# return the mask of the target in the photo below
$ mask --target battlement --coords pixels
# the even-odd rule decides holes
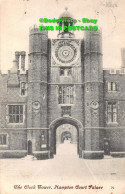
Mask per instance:
[[[17,75],[21,75],[19,76],[23,75],[27,75],[28,74],[28,70],[24,71],[20,70],[17,70]],[[0,76],[3,76],[1,77],[5,76],[9,76],[7,75],[11,74],[11,70],[9,70],[5,73],[4,74],[1,70],[0,72]]]
[[[98,29],[95,31],[90,31],[92,30],[88,31],[85,31],[85,37],[89,37],[88,38],[91,36],[97,35],[102,36],[102,30],[99,26]]]
[[[125,76],[125,68],[118,69],[114,69],[112,68],[110,69],[103,69],[103,72],[107,74],[113,75],[117,75],[124,74]]]
[[[40,30],[40,29],[37,25],[33,25],[33,26],[29,28],[29,31],[30,35],[35,34],[39,34],[37,33],[48,35],[48,31],[46,30]]]

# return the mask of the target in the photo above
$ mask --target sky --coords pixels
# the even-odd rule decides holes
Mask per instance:
[[[84,18],[93,19],[97,19],[97,25],[102,28],[102,37],[103,59],[103,68],[120,68],[121,64],[121,48],[125,48],[125,10],[125,0],[63,0],[0,0],[0,62],[0,66],[3,73],[7,73],[5,72],[12,67],[12,62],[15,58],[15,51],[26,51],[26,65],[28,69],[28,60],[29,38],[29,29],[35,24],[39,26],[40,25],[39,18],[47,18],[51,19],[55,18],[58,19],[60,15],[64,12],[66,6],[68,10],[75,19],[80,19]],[[48,31],[49,38],[56,38],[58,31],[54,30],[55,31]],[[84,38],[84,34],[83,31],[75,31],[76,38]],[[76,24],[84,27],[85,23],[80,22]],[[42,25],[46,25],[45,23]],[[49,25],[53,25],[52,23]]]

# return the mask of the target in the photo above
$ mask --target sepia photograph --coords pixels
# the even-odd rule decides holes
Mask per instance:
[[[124,0],[21,0],[0,0],[0,194],[111,194],[125,194],[125,21],[125,4]]]

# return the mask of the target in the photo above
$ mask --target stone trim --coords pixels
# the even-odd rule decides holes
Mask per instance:
[[[104,129],[112,130],[113,128],[113,130],[116,129],[114,130],[123,129],[124,131],[125,127],[125,126],[121,127],[119,127],[116,125],[109,127],[104,127]]]
[[[33,127],[29,128],[17,128],[11,127],[13,128],[8,127],[10,128],[0,128],[0,130],[46,130],[50,128],[31,128]],[[1,133],[2,133],[2,132],[1,131]]]
[[[112,129],[110,130],[115,129],[115,130],[118,129],[125,129],[125,126],[121,127],[119,127],[116,125],[113,126],[113,125],[110,127],[84,127],[84,129],[105,129],[103,130],[108,129]]]
[[[25,130],[46,130],[50,128],[48,128],[28,128]]]
[[[89,151],[83,150],[83,153],[104,153],[104,151]]]
[[[0,130],[27,130],[27,128],[16,128],[12,126],[12,129],[11,127],[5,128],[0,128]]]
[[[105,129],[110,130],[114,129],[112,130],[116,129],[115,130],[121,129],[125,129],[125,126],[121,127],[116,126],[106,127],[84,127],[83,125],[83,130],[90,129],[102,129],[106,130]],[[46,130],[50,128],[31,128],[33,127],[29,128],[25,128],[27,127],[23,128],[17,128],[11,127],[13,128],[8,127],[10,128],[0,128],[0,130]],[[63,118],[62,116],[61,118]],[[70,116],[69,118],[71,118]]]
[[[125,154],[125,152],[110,152],[110,154]]]
[[[28,84],[33,83],[41,83],[48,84],[48,82],[36,80],[37,81],[32,81],[28,82]]]
[[[0,153],[7,152],[27,152],[27,150],[0,150]]]
[[[64,83],[66,84],[58,83],[47,83],[50,85],[84,85],[88,83],[99,83],[103,84],[105,82],[97,81],[87,81],[89,82],[79,83],[72,83],[74,82],[70,83]]]
[[[33,151],[34,154],[36,154],[39,153],[37,154],[42,153],[48,153],[50,151],[47,150],[45,151]]]

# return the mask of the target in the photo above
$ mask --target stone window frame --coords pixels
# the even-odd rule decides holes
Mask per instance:
[[[107,119],[105,120],[107,120],[107,124],[118,124],[118,103],[115,101],[107,101],[106,105],[106,109]],[[111,106],[111,111],[108,111],[109,106],[108,108],[109,103]],[[114,103],[116,107],[116,110],[114,111],[113,107]],[[109,119],[108,120],[109,117],[107,116],[111,115],[111,121],[108,121]],[[114,117],[113,117],[116,113],[116,118],[114,122]]]
[[[25,81],[21,81],[20,84],[20,96],[22,97],[26,97],[27,95],[27,83]],[[22,88],[22,83],[25,83],[25,88]],[[25,93],[26,94],[22,95],[22,90],[26,91],[25,92]]]
[[[109,81],[107,83],[107,88],[108,92],[117,92],[118,90],[118,83],[117,82]],[[113,86],[114,84],[115,86],[116,87]],[[113,89],[114,88],[116,89]]]
[[[63,67],[63,66],[59,68],[59,72],[60,70],[59,75],[62,77],[68,77],[72,76],[72,67],[66,67],[68,66]],[[69,75],[68,73],[68,69],[70,73]],[[63,73],[60,72],[63,70]]]
[[[9,137],[8,133],[2,133],[1,131],[0,135],[6,135],[6,144],[0,144],[0,147],[8,147],[8,142],[9,144],[8,137]]]
[[[25,121],[25,117],[26,105],[19,103],[15,103],[11,104],[13,103],[8,103],[6,106],[6,116],[7,124],[10,125],[15,125],[13,126],[18,125],[24,125]],[[23,106],[23,122],[19,123],[20,122],[16,123],[10,123],[9,120],[9,106]]]
[[[58,85],[57,89],[57,93],[58,105],[65,106],[71,106],[75,104],[75,85],[71,84],[62,84]],[[72,94],[73,98],[73,103],[59,103],[59,88],[62,87],[68,87],[71,86],[73,87],[73,96]],[[69,96],[71,96],[70,94]],[[62,95],[63,95],[63,94],[62,93]],[[66,94],[66,96],[67,96],[67,95]],[[63,98],[63,97],[62,96],[62,98]]]

